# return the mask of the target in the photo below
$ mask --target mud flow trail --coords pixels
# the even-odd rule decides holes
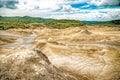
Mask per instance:
[[[32,44],[33,41],[34,43],[34,40],[37,36],[35,33],[27,35],[28,36],[19,35],[6,32],[2,32],[1,31],[0,36],[3,36],[7,38],[11,38],[15,39],[15,42],[9,44],[1,45],[0,44],[0,48],[30,48]]]
[[[104,27],[88,26],[85,26],[81,27],[74,27],[63,29],[42,28],[26,29],[12,29],[4,31],[0,31],[0,79],[3,80],[56,80],[120,80],[120,31],[117,29],[119,28]]]

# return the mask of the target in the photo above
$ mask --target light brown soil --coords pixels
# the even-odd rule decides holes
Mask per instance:
[[[8,38],[11,36],[7,34],[5,34],[9,36],[5,37],[1,37],[0,40],[0,50],[1,56],[15,54],[13,53],[17,53],[17,54],[21,51],[26,50],[23,52],[27,55],[28,55],[26,49],[30,50],[36,48],[43,52],[48,58],[54,67],[55,65],[54,69],[58,70],[58,74],[59,75],[54,75],[57,77],[51,79],[56,80],[60,80],[64,79],[69,80],[119,80],[120,78],[120,33],[119,28],[103,26],[83,26],[81,27],[74,27],[63,29],[53,29],[47,28],[21,29],[12,29],[5,31],[0,31],[0,32],[9,33],[12,35],[12,38]],[[45,73],[47,75],[52,73]],[[60,76],[63,78],[58,78],[58,76]],[[39,66],[39,68],[43,69],[43,68]],[[54,74],[57,74],[55,71]],[[41,79],[39,80],[42,80],[42,76]]]

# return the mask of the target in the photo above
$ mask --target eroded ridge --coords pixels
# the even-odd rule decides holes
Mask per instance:
[[[69,80],[73,79],[71,80],[76,80],[77,78],[83,80],[88,80],[88,78],[87,77],[83,77],[82,75],[74,73],[74,72],[60,68],[55,67],[49,60],[47,56],[44,54],[38,49],[25,49],[15,53],[0,56],[0,79],[3,80],[18,80],[16,79],[23,80]]]

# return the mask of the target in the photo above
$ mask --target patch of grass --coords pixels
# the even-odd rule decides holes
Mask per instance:
[[[71,20],[63,19],[61,20],[56,20],[50,23],[48,23],[48,25],[54,28],[66,28],[70,27],[83,26],[85,24],[83,22],[76,20]]]
[[[1,21],[0,24],[0,30],[4,30],[12,28],[26,28],[25,23],[25,22],[18,20],[14,20],[10,21]]]

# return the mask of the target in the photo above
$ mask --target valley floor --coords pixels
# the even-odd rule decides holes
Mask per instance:
[[[64,29],[57,29],[41,27],[34,28],[28,29],[17,29],[1,30],[0,33],[0,79],[2,80],[6,80],[7,77],[10,80],[63,80],[120,80],[120,32],[120,28],[116,27],[99,26],[95,26],[85,25],[87,26],[76,27],[72,27]]]

